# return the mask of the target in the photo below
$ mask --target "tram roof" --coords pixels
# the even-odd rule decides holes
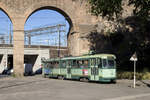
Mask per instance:
[[[101,58],[114,57],[112,58],[116,59],[116,56],[112,54],[96,54],[92,55],[88,55],[78,56],[74,56],[61,58],[52,58],[44,60],[45,61],[53,61],[66,60],[80,59],[96,58]]]
[[[67,57],[63,58],[64,60],[71,59],[82,59],[95,58],[101,58],[112,57],[116,59],[115,55],[111,54],[95,54],[93,55],[87,55],[81,56],[71,57]]]

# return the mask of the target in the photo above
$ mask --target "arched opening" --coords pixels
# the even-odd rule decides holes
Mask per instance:
[[[38,71],[40,68],[41,61],[37,62],[42,57],[48,58],[63,57],[67,55],[68,55],[67,40],[67,35],[69,32],[72,26],[72,22],[68,15],[60,9],[52,7],[43,7],[41,8],[36,10],[30,14],[26,21],[24,29],[25,31],[25,44],[27,48],[34,48],[38,49],[38,51],[35,55],[35,52],[27,55],[25,53],[24,60],[25,62],[23,63],[31,64],[34,72]],[[34,54],[35,56],[36,54],[36,59],[33,61],[31,60]],[[40,66],[37,68],[33,67],[35,66]],[[46,54],[48,55],[44,55],[44,53]],[[46,52],[47,51],[49,52]]]
[[[13,41],[13,27],[12,22],[9,16],[4,10],[0,8],[0,73],[5,74],[10,74],[11,70],[12,72],[13,66],[13,56],[12,52],[13,46],[12,47]]]
[[[8,15],[4,10],[0,9],[0,27],[1,25],[0,30],[0,44],[12,44],[13,34],[13,27],[12,22]]]
[[[35,37],[36,38],[38,38],[37,36],[40,36],[39,38],[42,38],[40,35],[44,35],[44,34],[39,34],[37,35],[36,32],[44,33],[44,31],[46,31],[45,35],[49,36],[47,35],[51,33],[52,36],[52,32],[56,34],[58,30],[58,27],[62,28],[64,29],[60,32],[62,32],[61,34],[61,36],[63,32],[62,31],[65,30],[65,32],[64,32],[66,35],[67,37],[67,35],[70,31],[70,30],[72,27],[72,22],[69,16],[63,11],[57,8],[48,6],[49,7],[43,7],[36,10],[31,13],[28,17],[25,24],[25,38],[26,36],[25,41],[25,44],[28,45],[36,45],[38,42],[38,46],[39,44],[44,45],[46,45],[46,43],[43,42],[47,42],[47,46],[48,44],[49,46],[51,42],[49,41],[51,41],[55,42],[54,41],[56,42],[50,45],[56,45],[57,44],[58,46],[58,43],[54,40],[57,40],[53,38],[48,41],[49,39],[48,37],[47,37],[48,39],[44,39],[44,41],[36,41],[37,43],[32,43],[35,42]],[[26,38],[30,36],[27,36],[28,34],[34,34],[34,36],[32,35],[31,38]],[[61,43],[63,46],[67,46],[67,42],[65,45]],[[52,27],[55,26],[56,26],[59,25],[61,26],[56,27]],[[49,32],[48,34],[47,30],[49,30]],[[32,38],[32,40],[28,40],[30,39]],[[50,28],[51,27],[53,28]],[[55,31],[52,31],[53,30]],[[41,43],[42,42],[44,43]]]

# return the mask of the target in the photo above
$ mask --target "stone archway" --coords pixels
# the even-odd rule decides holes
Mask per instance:
[[[69,20],[70,25],[71,25],[69,34],[68,35],[68,45],[70,53],[70,54],[74,56],[81,55],[88,52],[89,48],[88,43],[87,41],[82,39],[83,34],[85,34],[92,30],[97,21],[87,10],[88,8],[86,4],[87,4],[87,1],[81,0],[1,0],[0,3],[0,8],[2,8],[10,17],[11,15],[10,19],[12,20],[13,26],[13,39],[14,39],[13,43],[14,43],[13,51],[14,57],[13,55],[14,68],[14,72],[15,72],[17,76],[23,76],[24,68],[23,63],[24,65],[24,25],[29,16],[35,11],[42,8],[42,9],[45,7],[50,7],[54,9],[59,11],[65,16],[69,18],[70,19],[66,19]]]
[[[47,0],[42,0],[38,2],[35,2],[26,9],[25,15],[26,21],[30,15],[38,10],[47,8],[50,9],[58,11],[60,13],[67,18],[68,21],[70,25],[70,30],[68,34],[68,44],[69,54],[75,56],[81,55],[88,52],[89,50],[89,43],[85,40],[81,40],[83,39],[79,38],[83,36],[80,34],[89,33],[87,32],[93,30],[94,24],[95,26],[96,21],[95,17],[91,16],[91,15],[87,10],[88,8],[86,4],[86,1],[76,0],[57,0],[53,1]]]
[[[8,14],[4,9],[3,11],[3,7],[0,7],[0,14],[3,14],[1,15],[0,16],[0,45],[2,46],[1,48],[0,55],[0,73],[5,73],[4,69],[5,70],[8,69],[8,61],[9,63],[8,59],[8,55],[9,55],[7,50],[3,49],[2,51],[2,48],[3,47],[7,47],[6,46],[10,41],[9,42],[10,38],[8,41],[8,36],[10,36],[11,32],[7,30],[12,30],[10,28],[12,27],[10,26],[12,22],[9,15]],[[9,67],[10,69],[10,66]]]

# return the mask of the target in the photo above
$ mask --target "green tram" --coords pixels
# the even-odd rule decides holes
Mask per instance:
[[[81,81],[93,81],[110,82],[116,82],[116,64],[115,60],[116,58],[114,55],[110,54],[96,54],[94,55],[90,55],[75,57],[68,57],[52,59],[42,59],[42,64],[43,68],[42,73],[44,76],[45,77],[51,77],[61,79],[77,79]]]

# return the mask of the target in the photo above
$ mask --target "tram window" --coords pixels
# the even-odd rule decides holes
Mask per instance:
[[[48,68],[48,63],[46,63],[45,66],[46,67]]]
[[[91,59],[91,64],[89,65],[96,65],[96,60],[95,59]]]
[[[51,65],[50,66],[52,69],[54,67],[53,62],[50,62]]]
[[[57,69],[58,65],[58,62],[55,62],[55,66]]]
[[[103,59],[103,67],[107,67],[107,60],[105,59]]]
[[[115,64],[114,60],[108,60],[108,63],[109,67],[114,67],[115,65]]]
[[[90,65],[93,65],[93,60],[91,59],[90,61]]]
[[[71,66],[72,65],[70,60],[69,62],[68,60],[68,66]]]
[[[106,68],[114,68],[115,66],[115,61],[114,60],[110,60],[109,58],[109,60],[105,59],[103,59],[103,67]]]
[[[89,64],[88,60],[82,60],[82,68],[88,68],[88,62]]]
[[[99,68],[102,68],[102,61],[99,57],[99,59],[97,59],[97,63]]]
[[[84,61],[82,60],[80,61],[79,62],[79,66],[80,68],[84,68]]]
[[[53,67],[54,68],[55,67],[55,63],[53,62],[51,62],[51,64]]]
[[[64,61],[62,61],[62,66],[61,67],[65,68],[66,66],[66,62]]]
[[[83,61],[81,60],[79,61],[78,62],[78,66],[82,66],[83,65]]]
[[[82,66],[82,61],[78,60],[76,63],[76,68],[80,68],[81,64]]]
[[[53,67],[55,68],[55,62],[52,62]]]
[[[89,62],[88,60],[84,60],[84,65],[87,66],[88,66]]]
[[[78,68],[79,62],[75,60],[73,60],[72,68],[73,67],[74,68]]]
[[[73,60],[72,67],[74,68],[76,65],[76,60]]]
[[[48,65],[49,68],[53,68],[52,62],[49,62]]]
[[[54,67],[57,68],[59,67],[59,62],[54,62]]]

